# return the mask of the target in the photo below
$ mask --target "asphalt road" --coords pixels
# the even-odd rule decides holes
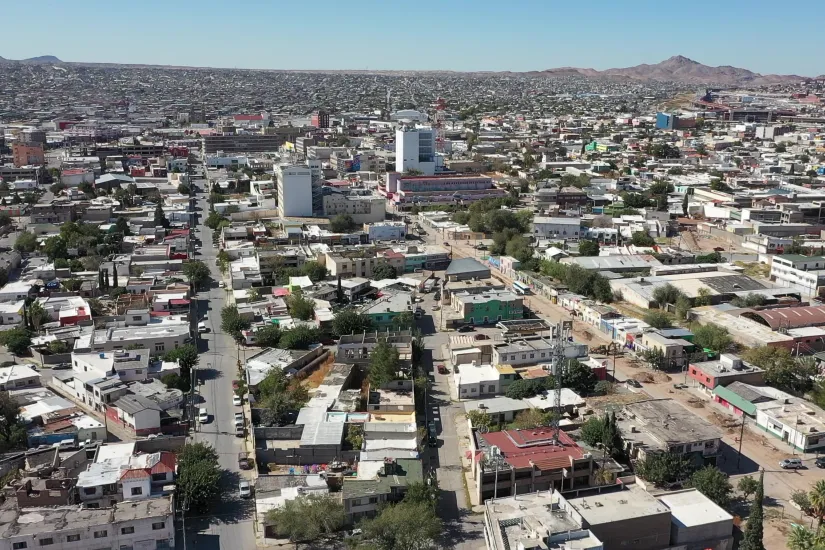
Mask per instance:
[[[227,291],[219,287],[220,273],[214,262],[218,251],[212,244],[212,230],[202,225],[208,210],[207,194],[202,192],[198,194],[198,234],[203,245],[195,256],[210,268],[212,280],[207,288],[197,294],[199,319],[205,322],[210,331],[199,336],[198,343],[199,352],[198,377],[203,383],[198,387],[200,407],[206,407],[211,421],[197,427],[193,440],[210,444],[219,453],[219,463],[225,470],[223,481],[225,491],[222,499],[211,507],[212,511],[208,517],[186,517],[186,548],[234,550],[255,548],[256,539],[253,527],[255,502],[238,498],[238,482],[249,475],[239,470],[237,462],[238,453],[245,450],[243,439],[234,434],[234,413],[242,410],[232,404],[232,380],[238,377],[237,369],[238,351],[233,339],[221,331],[220,313],[227,301]],[[204,190],[203,181],[195,181]]]

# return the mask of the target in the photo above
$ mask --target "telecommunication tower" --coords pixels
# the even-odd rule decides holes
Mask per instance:
[[[570,336],[574,323],[570,320],[559,322],[553,329],[553,337],[551,341],[551,351],[553,372],[555,383],[553,408],[554,412],[551,424],[553,439],[555,443],[560,443],[560,423],[563,411],[561,401],[562,380],[568,359],[576,356],[576,351],[574,347],[569,344]]]
[[[435,114],[433,120],[433,128],[435,131],[435,148],[437,153],[444,153],[445,136],[444,129],[444,123],[446,104],[445,100],[442,98],[437,98],[435,105]]]

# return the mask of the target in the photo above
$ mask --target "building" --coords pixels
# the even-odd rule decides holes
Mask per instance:
[[[30,213],[32,224],[54,224],[59,225],[69,221],[76,221],[76,205],[66,200],[61,201],[53,200],[48,204],[43,204],[39,203],[32,206]]]
[[[409,211],[415,206],[450,205],[460,204],[467,205],[486,198],[500,198],[507,195],[507,191],[495,187],[492,178],[480,175],[444,175],[422,176],[393,173],[387,175],[386,193],[391,199],[391,204],[396,211]]]
[[[355,192],[347,192],[339,191],[326,187],[323,196],[323,212],[326,217],[333,217],[339,215],[350,215],[356,224],[365,224],[383,221],[386,215],[386,199],[380,196]]]
[[[176,458],[174,452],[166,451],[136,454],[134,442],[108,445],[100,448],[93,463],[84,471],[79,473],[76,486],[81,503],[88,508],[105,508],[123,501],[140,501],[163,495],[169,492],[166,487],[175,482]]]
[[[538,216],[533,218],[533,234],[540,238],[563,239],[577,239],[584,235],[581,225],[581,218],[543,217]]]
[[[383,385],[379,388],[370,388],[368,394],[367,409],[371,412],[415,412],[413,385],[413,380],[394,380]]]
[[[277,182],[277,193],[279,214],[283,217],[309,217],[313,216],[312,199],[312,182],[310,169],[306,166],[290,165],[278,165],[275,171],[275,175]]]
[[[373,326],[379,328],[393,327],[400,328],[396,319],[399,315],[406,313],[412,314],[412,306],[413,302],[412,295],[406,292],[398,292],[394,293],[386,293],[379,299],[367,305],[361,310],[361,314],[367,316],[370,320]]]
[[[202,137],[202,153],[204,156],[222,152],[226,154],[243,153],[277,152],[281,145],[285,143],[287,135],[277,134],[219,134],[217,135],[210,135]]]
[[[106,416],[109,422],[114,421],[117,425],[130,431],[137,436],[160,432],[161,422],[160,418],[162,410],[159,404],[145,397],[135,394],[125,394],[106,409]]]
[[[451,293],[451,306],[464,324],[487,324],[493,322],[521,319],[524,317],[523,298],[507,290],[482,293],[455,292]]]
[[[405,239],[407,232],[407,226],[404,222],[388,221],[381,221],[374,223],[365,223],[363,228],[369,238],[370,242],[379,241],[390,241],[394,240],[401,241]]]
[[[470,399],[488,397],[505,393],[510,384],[516,380],[517,376],[513,368],[505,365],[477,364],[473,362],[469,364],[460,364],[456,366],[456,372],[454,376],[456,390],[460,399]]]
[[[397,130],[395,139],[396,147],[396,172],[405,173],[413,170],[425,176],[433,176],[437,169],[435,137],[437,132],[431,128],[402,128]]]
[[[449,266],[445,272],[445,278],[447,282],[463,281],[476,279],[480,280],[485,279],[490,279],[491,275],[490,268],[473,258],[459,258],[451,261]]]
[[[11,391],[16,389],[40,386],[41,375],[29,366],[21,364],[0,368],[0,391]]]
[[[756,425],[769,434],[789,445],[798,452],[809,453],[819,452],[825,448],[825,412],[821,409],[803,399],[791,396],[782,392],[783,396],[770,401],[756,403]],[[771,388],[764,388],[768,390],[778,391]]]
[[[567,491],[589,486],[594,467],[593,456],[581,448],[564,432],[559,432],[559,441],[554,441],[553,432],[549,427],[532,430],[507,430],[482,434],[475,432],[471,438],[472,456],[477,457],[473,462],[473,473],[476,483],[478,501],[482,502],[493,497],[503,497],[553,489]]]
[[[635,340],[638,351],[647,350],[659,352],[662,358],[662,364],[657,367],[665,370],[682,369],[686,364],[689,357],[686,349],[693,349],[693,344],[685,340],[668,338],[658,333],[652,332],[643,333],[642,338]]]
[[[14,166],[20,168],[26,166],[30,166],[35,165],[39,166],[45,164],[45,159],[43,146],[31,143],[13,143],[12,150]]]
[[[75,505],[17,509],[15,499],[7,499],[0,509],[0,550],[15,550],[41,548],[45,547],[57,550],[67,550],[81,548],[130,548],[146,550],[169,550],[175,547],[175,514],[172,497],[161,497],[136,501],[122,502],[97,509],[86,508]]]
[[[747,362],[732,354],[721,354],[719,361],[708,361],[691,363],[688,368],[688,376],[696,381],[707,390],[713,390],[718,386],[726,386],[736,381],[761,386],[764,382],[764,370]]]
[[[721,442],[722,434],[717,428],[701,418],[693,414],[678,403],[669,399],[652,399],[623,406],[622,414],[616,418],[622,438],[631,458],[643,459],[647,453],[668,452],[688,456],[698,465],[714,464],[721,451]]]
[[[382,505],[402,500],[408,485],[415,482],[422,483],[424,479],[421,463],[419,459],[388,459],[380,461],[362,461],[358,463],[358,472],[356,478],[344,477],[341,489],[341,496],[347,523],[352,524],[365,517],[373,517]]]
[[[326,252],[324,256],[324,262],[332,277],[340,276],[344,278],[361,277],[372,279],[375,266],[383,262],[389,263],[399,274],[405,272],[405,257],[401,254],[369,248],[370,249],[354,249]]]
[[[671,514],[670,546],[674,548],[678,547],[685,548],[723,550],[733,550],[733,517],[696,489],[690,489],[682,491],[667,493],[659,496],[658,500],[667,506]]]
[[[532,408],[528,403],[521,399],[514,399],[503,396],[473,400],[464,402],[465,414],[473,411],[477,411],[486,413],[494,424],[503,424],[512,422],[519,413]]]
[[[493,364],[505,364],[515,367],[519,367],[544,363],[550,363],[552,359],[552,341],[541,337],[515,339],[503,344],[493,346]],[[588,345],[571,343],[565,346],[571,348],[570,353],[580,357],[586,356],[588,352]]]
[[[364,365],[369,363],[372,350],[381,342],[388,342],[398,350],[400,360],[408,365],[412,358],[412,336],[410,330],[394,332],[388,331],[346,335],[340,337],[337,348],[338,352],[336,356],[340,361],[353,364]]]
[[[790,254],[772,256],[770,279],[779,286],[796,290],[805,296],[819,296],[821,287],[825,286],[825,257],[817,256],[807,256]]]
[[[107,352],[125,349],[130,346],[135,346],[148,349],[151,355],[162,355],[169,351],[185,344],[191,340],[190,323],[181,321],[180,323],[169,322],[155,323],[143,326],[121,327],[96,330],[92,333],[83,335],[76,341],[74,351],[79,352]]]

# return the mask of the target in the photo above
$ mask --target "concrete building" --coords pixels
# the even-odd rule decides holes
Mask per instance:
[[[35,165],[39,166],[45,164],[45,159],[43,146],[31,143],[14,143],[12,146],[12,151],[14,166],[20,168],[26,166],[30,166]]]
[[[409,211],[415,206],[449,205],[462,204],[467,205],[486,198],[500,198],[507,195],[507,191],[495,187],[491,177],[479,175],[450,175],[416,176],[392,173],[387,175],[387,182],[385,190],[388,194],[392,194],[392,207],[397,211]]]
[[[718,385],[725,386],[737,381],[749,384],[760,385],[764,383],[764,370],[747,362],[732,354],[722,354],[718,361],[708,361],[691,363],[688,368],[688,376],[696,381],[707,390],[714,390]]]
[[[404,222],[388,221],[380,221],[373,223],[365,223],[363,229],[368,235],[370,242],[379,241],[390,241],[394,240],[403,241],[407,233],[407,226]]]
[[[385,328],[387,327],[404,328],[397,325],[396,318],[403,313],[412,313],[412,307],[413,301],[411,293],[403,292],[395,292],[397,293],[386,292],[381,298],[372,303],[366,305],[360,312],[371,320],[373,326],[377,328]]]
[[[449,266],[445,272],[445,279],[449,282],[464,281],[476,279],[490,279],[491,275],[490,268],[473,258],[462,258],[451,261]]]
[[[275,171],[275,177],[277,181],[277,187],[278,209],[282,217],[309,217],[313,216],[312,201],[312,181],[310,169],[306,166],[290,165],[278,165]]]
[[[485,324],[524,318],[523,298],[508,290],[482,293],[454,292],[451,295],[451,306],[455,312],[459,316],[459,320],[465,324]]]
[[[76,505],[36,508],[16,509],[16,502],[12,499],[7,499],[0,509],[0,550],[17,550],[47,547],[56,550],[75,550],[79,548],[130,548],[146,550],[169,550],[175,547],[175,512],[170,497],[159,497],[136,502],[118,503],[98,509],[81,508]]]
[[[785,394],[785,397],[766,402],[756,403],[756,423],[759,428],[787,444],[797,451],[808,453],[819,452],[825,448],[825,411],[802,399]]]
[[[333,217],[339,215],[350,215],[355,223],[360,224],[379,222],[385,219],[386,213],[386,199],[377,195],[338,191],[328,188],[324,188],[323,203],[323,212],[326,217]]]
[[[733,517],[726,511],[695,489],[690,489],[666,494],[659,496],[658,500],[667,506],[671,513],[670,546],[694,549],[733,550]]]
[[[522,338],[498,345],[493,347],[493,364],[505,364],[515,367],[519,367],[551,362],[552,356],[552,345],[551,341],[542,337]],[[579,344],[570,342],[568,346],[571,354],[575,352],[576,356],[583,357],[587,355],[588,349],[587,344]]]
[[[238,153],[271,152],[277,152],[279,148],[286,140],[286,136],[278,134],[224,134],[205,136],[202,139],[202,153],[204,156],[221,152],[229,154]]]
[[[581,218],[543,217],[538,216],[533,218],[533,234],[540,238],[567,239],[577,239],[584,235],[581,225]]]
[[[30,367],[25,365],[14,365],[0,368],[0,391],[11,391],[17,389],[40,386],[40,381],[41,377],[39,373]]]
[[[431,176],[435,174],[437,167],[435,143],[436,131],[430,128],[402,128],[396,131],[396,172],[403,173],[413,170],[420,172],[422,175]]]
[[[454,375],[455,385],[459,399],[473,399],[493,396],[505,393],[510,384],[517,379],[516,371],[507,365],[498,365],[469,363],[456,365],[457,371]]]
[[[821,287],[825,286],[825,257],[817,256],[806,256],[790,254],[772,256],[770,279],[782,287],[797,290],[804,296],[819,296]]]
[[[395,380],[385,384],[379,388],[370,388],[368,394],[367,409],[371,412],[415,412],[413,385],[413,380]]]
[[[345,477],[341,489],[341,497],[348,524],[352,524],[365,517],[371,517],[375,515],[381,505],[401,501],[406,491],[407,485],[416,482],[420,483],[424,481],[420,459],[390,459],[381,461],[363,461],[358,463],[358,473],[355,478]]]
[[[151,355],[162,355],[169,351],[189,342],[191,338],[189,323],[184,320],[179,323],[170,322],[156,323],[142,326],[122,327],[97,330],[90,334],[84,335],[76,341],[74,350],[81,353],[86,352],[108,352],[118,350],[123,350],[130,346],[135,346],[148,349]]]
[[[405,259],[403,255],[374,249],[349,249],[324,253],[324,263],[330,273],[331,278],[341,276],[346,278],[355,277],[373,278],[373,270],[378,263],[385,262],[389,263],[399,274],[405,271]]]

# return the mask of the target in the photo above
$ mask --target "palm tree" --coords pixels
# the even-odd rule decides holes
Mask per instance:
[[[825,519],[825,480],[818,480],[810,492],[810,500],[813,511],[818,520],[817,532],[819,532]]]
[[[823,550],[825,547],[825,540],[812,531],[801,525],[794,524],[791,532],[788,537],[787,543],[790,550]]]

